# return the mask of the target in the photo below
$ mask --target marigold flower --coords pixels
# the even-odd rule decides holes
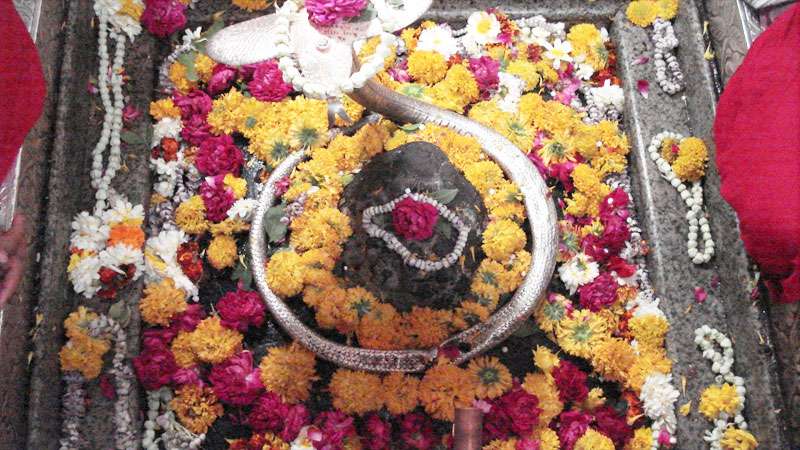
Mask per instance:
[[[637,428],[634,432],[633,438],[625,445],[625,450],[651,450],[653,442],[652,430],[648,427],[644,427],[642,428]]]
[[[187,68],[181,63],[176,61],[170,65],[168,76],[175,88],[184,93],[189,92],[196,84],[187,79]]]
[[[385,403],[387,410],[392,414],[397,416],[408,413],[415,409],[418,404],[419,398],[419,389],[420,381],[418,378],[398,372],[392,372],[384,377],[382,384],[382,390]]]
[[[636,358],[634,350],[629,343],[621,339],[616,338],[612,338],[600,342],[596,345],[591,356],[591,361],[594,368],[607,379],[619,382],[624,382],[629,370],[635,362]]]
[[[464,175],[467,179],[476,189],[480,193],[483,198],[489,193],[490,189],[496,189],[500,187],[505,180],[502,170],[497,164],[491,161],[481,161],[468,165],[464,171]]]
[[[512,387],[512,377],[510,371],[495,357],[480,357],[471,360],[467,368],[468,373],[472,376],[476,387],[475,394],[478,398],[495,398],[502,395]]]
[[[412,79],[426,84],[431,85],[445,78],[448,70],[447,62],[443,56],[437,52],[427,51],[417,51],[410,54],[408,58],[408,72]]]
[[[680,148],[677,159],[672,163],[672,168],[678,178],[684,181],[696,182],[705,175],[706,162],[708,161],[708,151],[706,145],[700,138],[690,137],[682,140],[680,144]]]
[[[678,12],[679,6],[679,0],[655,0],[658,7],[658,17],[659,17],[665,20],[671,20],[675,18]]]
[[[86,335],[87,333],[89,323],[98,318],[99,316],[94,312],[84,306],[80,306],[69,315],[64,321],[65,332],[68,338],[72,338],[79,335]]]
[[[662,348],[663,346],[666,334],[669,329],[669,324],[665,318],[654,314],[645,314],[647,315],[636,316],[628,321],[628,326],[633,336],[638,341],[639,345],[654,349]]]
[[[231,330],[222,326],[220,318],[215,316],[207,318],[200,322],[195,330],[191,333],[192,343],[192,349],[199,359],[205,362],[215,364],[222,362],[240,351],[243,338],[242,334],[234,330]]]
[[[663,348],[657,349],[651,349],[645,348],[640,350],[640,354],[631,368],[625,381],[626,385],[635,391],[639,392],[646,378],[651,374],[655,372],[670,373],[672,366],[672,362],[667,356]]]
[[[170,320],[187,309],[186,294],[182,289],[176,287],[172,279],[167,278],[158,283],[151,283],[145,287],[142,298],[139,303],[139,307],[143,320],[148,323],[154,325],[169,326]]]
[[[522,387],[529,393],[537,396],[539,403],[538,407],[541,408],[539,419],[538,427],[547,427],[551,420],[556,417],[562,412],[564,405],[559,398],[559,393],[551,376],[543,373],[530,373],[525,378]]]
[[[181,110],[176,106],[171,98],[166,98],[160,100],[154,101],[150,103],[149,112],[154,120],[158,121],[164,118],[181,118]]]
[[[426,412],[436,419],[449,421],[453,421],[455,408],[469,405],[473,401],[475,389],[474,385],[466,380],[471,380],[465,370],[450,364],[443,364],[428,370],[420,383],[419,392],[420,400]]]
[[[278,295],[282,297],[291,297],[300,293],[303,288],[303,271],[302,260],[298,254],[290,250],[274,253],[268,262],[267,271],[267,281],[271,289]]]
[[[536,321],[541,330],[547,333],[554,333],[560,322],[572,309],[571,301],[562,295],[558,294],[551,294],[543,301],[542,301],[535,314]]]
[[[103,366],[103,355],[110,349],[110,343],[104,340],[96,339],[84,334],[77,334],[64,345],[59,353],[62,371],[79,371],[86,380],[91,380],[99,376]]]
[[[190,332],[181,331],[172,341],[170,345],[170,349],[174,356],[175,362],[182,368],[188,368],[193,366],[198,363],[198,359],[193,349],[193,338]]]
[[[397,334],[395,325],[401,318],[393,306],[389,304],[377,303],[359,322],[356,331],[356,333],[360,346],[373,349],[381,349],[386,350],[403,348],[402,343],[398,340],[406,337]]]
[[[653,21],[658,17],[659,9],[656,3],[650,0],[638,0],[636,1],[632,1],[628,6],[626,10],[626,15],[629,20],[636,25],[642,27],[646,27],[652,24]]]
[[[541,427],[537,430],[534,430],[533,435],[538,437],[540,444],[540,450],[559,450],[561,447],[560,441],[557,433],[553,430],[549,428],[545,427]]]
[[[560,359],[551,350],[544,346],[538,345],[533,352],[533,360],[535,365],[546,374],[550,374],[553,369],[559,365]]]
[[[228,450],[252,450],[256,449],[261,450],[290,450],[290,444],[274,434],[268,432],[263,434],[254,434],[248,439],[238,439],[229,441],[229,445]],[[233,0],[234,4],[243,0]],[[244,0],[248,2],[252,0]]]
[[[224,234],[215,236],[211,241],[207,249],[206,255],[211,266],[218,270],[222,270],[226,268],[234,266],[238,259],[238,251],[236,241],[233,237]]]
[[[175,413],[182,425],[195,434],[202,434],[207,432],[209,428],[224,412],[223,407],[218,401],[216,396],[211,388],[191,384],[187,384],[178,389],[176,395],[170,403],[170,409]]]
[[[740,400],[737,392],[734,386],[728,383],[720,385],[714,385],[710,386],[703,391],[701,395],[698,410],[710,420],[716,420],[720,413],[727,413],[730,417],[737,413],[740,406]]]
[[[377,375],[361,371],[354,371],[346,369],[338,369],[331,378],[329,388],[332,398],[333,406],[344,413],[362,415],[368,412],[377,411],[383,407],[383,397],[380,393],[382,389],[381,378]]]
[[[437,310],[429,308],[423,308],[414,306],[410,313],[406,314],[404,317],[410,327],[410,331],[415,338],[417,346],[421,348],[436,346],[440,344],[447,338],[449,330],[448,328],[452,318],[452,313],[448,310]]]
[[[262,360],[260,365],[261,379],[267,390],[277,393],[286,403],[295,403],[302,402],[308,399],[312,382],[317,379],[315,368],[315,355],[298,343],[294,343],[288,346],[271,348]]]
[[[194,195],[187,200],[181,203],[176,210],[175,215],[175,221],[179,228],[188,234],[200,234],[204,233],[208,230],[209,224],[206,218],[206,209],[202,197],[198,195]]]
[[[486,306],[482,305],[475,301],[463,301],[455,311],[453,315],[453,326],[459,330],[463,330],[480,323],[484,322],[489,318],[491,311]]]
[[[501,262],[507,261],[512,254],[524,248],[527,242],[527,239],[524,232],[519,225],[509,220],[499,220],[489,224],[483,234],[483,241],[482,248],[488,257],[496,261]]]
[[[758,444],[755,438],[750,432],[734,427],[728,427],[725,431],[720,442],[723,450],[753,450],[757,448]]]
[[[592,429],[590,429],[575,442],[574,450],[614,450],[615,448],[613,441],[604,435]]]
[[[572,315],[564,318],[556,329],[557,342],[566,352],[575,356],[586,358],[590,357],[594,346],[602,340],[607,338],[609,334],[607,326],[603,320],[594,314],[587,310],[582,310],[578,311],[573,311]]]

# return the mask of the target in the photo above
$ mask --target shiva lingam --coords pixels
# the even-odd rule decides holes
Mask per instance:
[[[418,19],[430,5],[430,1],[410,1],[397,7],[396,2],[372,1],[378,16],[367,23],[351,24],[321,30],[309,24],[308,15],[295,0],[287,0],[277,13],[234,25],[220,31],[208,42],[209,55],[218,62],[236,66],[277,58],[287,80],[310,97],[328,99],[331,105],[330,118],[338,112],[336,97],[348,95],[369,110],[401,124],[437,124],[476,139],[488,157],[492,158],[518,187],[524,198],[530,236],[532,260],[530,270],[512,298],[486,321],[450,337],[438,347],[425,350],[376,350],[348,346],[326,339],[300,320],[289,307],[268,286],[265,267],[267,243],[264,227],[265,214],[276,202],[277,183],[306,158],[305,151],[294,152],[275,168],[261,192],[250,235],[250,249],[254,278],[272,316],[295,339],[322,358],[351,369],[381,372],[394,371],[421,372],[436,359],[440,347],[455,347],[462,351],[453,361],[460,364],[504,341],[535,309],[543,297],[554,270],[557,236],[555,207],[544,180],[522,151],[500,134],[468,118],[392,91],[371,79],[382,66],[394,32]],[[353,45],[356,39],[382,35],[382,42],[373,58],[361,67],[354,55]],[[418,302],[424,290],[407,286],[413,281],[405,280],[389,288],[404,290]],[[374,275],[371,268],[356,275],[366,279]],[[364,214],[357,200],[349,205],[359,214]],[[438,174],[429,174],[426,181],[433,182]]]

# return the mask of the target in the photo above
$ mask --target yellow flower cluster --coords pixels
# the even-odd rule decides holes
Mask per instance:
[[[224,361],[237,353],[241,348],[243,338],[242,334],[235,330],[228,329],[222,325],[219,317],[213,316],[202,320],[195,330],[190,333],[191,350],[198,359],[206,363],[217,364]]]
[[[188,234],[198,235],[206,232],[209,227],[209,223],[206,219],[206,209],[203,199],[199,195],[195,195],[183,202],[176,208],[175,215],[175,221],[179,228]]]
[[[730,416],[735,415],[740,405],[738,394],[734,386],[727,383],[719,385],[711,385],[702,392],[699,405],[699,411],[710,420],[716,420],[720,413],[726,413]]]
[[[572,54],[576,57],[584,57],[586,62],[591,65],[596,70],[602,70],[607,66],[608,60],[608,53],[606,49],[599,29],[593,24],[584,23],[575,25],[570,28],[567,38],[572,47]]]
[[[684,181],[694,182],[700,180],[705,174],[705,169],[708,158],[708,151],[706,145],[701,139],[693,137],[683,139],[680,143],[679,150],[677,157],[672,164],[672,168],[678,178]]]
[[[574,450],[614,450],[615,448],[613,441],[606,436],[590,428],[575,442]]]
[[[397,372],[393,372],[383,378],[382,385],[382,391],[384,395],[385,405],[388,411],[394,415],[401,415],[410,412],[415,409],[419,402],[419,388],[420,380],[412,376]]]
[[[525,378],[522,386],[525,391],[533,395],[536,395],[539,401],[538,407],[542,410],[539,416],[538,427],[547,427],[551,420],[559,415],[565,407],[559,398],[559,391],[555,384],[553,377],[548,373],[529,373]]]
[[[240,8],[250,11],[257,11],[266,9],[269,5],[273,4],[271,0],[232,0],[232,4]]]
[[[648,314],[632,318],[629,322],[629,327],[633,336],[641,346],[651,349],[658,349],[663,347],[666,334],[669,328],[669,324],[665,318],[657,315]]]
[[[572,172],[572,177],[575,188],[572,198],[566,200],[567,204],[566,213],[577,216],[597,216],[599,212],[600,203],[611,191],[610,187],[601,181],[601,178],[597,171],[590,166],[582,163],[577,165]]]
[[[166,118],[181,118],[181,110],[176,106],[171,98],[165,98],[150,103],[149,112],[152,117],[157,121]]]
[[[679,0],[635,0],[630,3],[626,10],[626,14],[629,20],[637,26],[644,27],[651,25],[656,18],[661,18],[665,20],[671,20],[677,15],[679,7]]]
[[[408,58],[408,72],[412,79],[419,82],[431,85],[443,79],[447,73],[448,69],[447,62],[440,53],[431,51],[417,51],[410,54]]]
[[[66,334],[69,339],[62,348],[59,354],[62,371],[78,371],[87,381],[96,378],[102,370],[103,364],[103,357],[110,348],[109,340],[93,338],[88,333],[88,324],[99,316],[82,306],[67,317],[64,322]]]
[[[495,398],[501,396],[512,387],[512,376],[508,368],[503,365],[497,357],[480,357],[472,360],[467,367],[467,371],[473,379],[472,382],[475,386],[475,395],[479,398]]]
[[[757,448],[758,443],[754,436],[750,432],[731,426],[726,429],[720,442],[721,446],[723,450],[753,450]]]
[[[176,395],[170,403],[170,409],[175,413],[182,425],[195,434],[203,434],[207,432],[209,428],[224,412],[223,406],[219,402],[212,388],[190,384],[186,384],[177,390]]]
[[[226,268],[233,267],[238,260],[238,251],[236,241],[232,236],[225,234],[221,234],[214,237],[211,241],[207,249],[206,255],[209,262],[212,267],[218,270],[222,270]]]
[[[339,369],[333,374],[329,385],[333,406],[344,413],[362,415],[368,412],[380,410],[385,403],[381,394],[382,384],[381,378],[377,375],[361,371],[355,371],[344,369]]]
[[[181,289],[176,287],[172,279],[166,278],[158,283],[151,283],[145,287],[142,298],[139,303],[139,307],[141,314],[143,320],[152,325],[168,326],[173,317],[185,311],[188,305],[185,300],[186,296],[185,292]]]
[[[297,403],[309,399],[311,384],[317,380],[315,367],[316,363],[315,355],[297,342],[285,347],[276,347],[269,349],[268,353],[261,361],[260,368],[261,380],[267,390],[277,393],[286,403]]]
[[[652,447],[653,435],[652,430],[648,427],[641,428],[634,429],[634,434],[630,441],[629,440],[625,447],[625,450],[650,450]]]

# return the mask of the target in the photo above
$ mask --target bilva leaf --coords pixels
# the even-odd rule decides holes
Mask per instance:
[[[431,197],[441,203],[446,205],[452,202],[458,194],[458,189],[442,189],[431,194]]]
[[[128,130],[125,130],[120,133],[120,139],[125,143],[129,145],[144,145],[149,144],[149,141],[144,137],[132,131]]]
[[[280,242],[285,236],[288,229],[287,225],[280,220],[285,216],[285,205],[281,204],[270,208],[265,215],[264,226],[267,234],[271,242]]]
[[[200,80],[195,66],[195,62],[197,57],[197,52],[188,52],[180,55],[176,60],[186,67],[186,76],[187,80],[194,82]]]
[[[439,219],[437,222],[436,227],[436,232],[443,235],[449,239],[452,237],[452,232],[453,230],[451,225],[448,221]]]
[[[236,281],[241,284],[243,289],[251,289],[253,280],[251,271],[247,267],[240,263],[235,269],[232,275],[232,279]]]

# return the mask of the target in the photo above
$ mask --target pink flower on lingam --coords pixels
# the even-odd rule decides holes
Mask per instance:
[[[208,177],[200,187],[200,194],[206,208],[206,216],[208,220],[217,223],[227,219],[227,212],[230,208],[235,203],[235,199],[231,189],[224,185],[222,175],[215,177]]]
[[[251,94],[257,99],[262,101],[277,102],[283,100],[292,90],[292,86],[286,83],[283,79],[283,75],[276,61],[271,60],[258,64],[255,68],[252,79],[248,84],[248,88]]]
[[[253,403],[263,390],[263,386],[260,379],[260,369],[253,367],[253,357],[251,352],[244,351],[213,367],[209,375],[209,379],[218,398],[229,404],[237,406],[245,406]]]
[[[417,201],[409,197],[406,197],[398,203],[392,213],[392,220],[394,231],[405,239],[421,241],[428,239],[433,236],[434,229],[438,220],[438,210],[432,205],[428,203]]]
[[[309,15],[309,21],[316,26],[330,26],[342,20],[357,17],[361,14],[368,4],[368,0],[305,0],[305,6]]]
[[[233,85],[238,76],[238,72],[235,68],[222,64],[217,64],[212,71],[212,75],[208,83],[207,88],[210,95],[214,96],[223,92]]]
[[[482,56],[481,58],[469,58],[469,69],[475,78],[481,92],[482,98],[488,98],[489,92],[497,87],[499,83],[499,76],[500,62],[488,56]]]
[[[145,8],[141,16],[140,20],[147,30],[154,35],[162,38],[170,35],[181,28],[186,24],[185,5],[176,0],[147,0],[145,3]]]
[[[264,304],[260,296],[257,292],[238,289],[239,290],[225,294],[217,303],[215,307],[219,313],[222,325],[232,329],[236,329],[242,332],[246,332],[249,326],[259,326],[264,322],[265,310]]]
[[[232,137],[228,135],[222,135],[222,136],[210,138],[202,142],[197,153],[196,160],[196,166],[201,173],[208,176],[224,175],[230,173],[237,176],[244,161],[242,153],[234,143]]]

